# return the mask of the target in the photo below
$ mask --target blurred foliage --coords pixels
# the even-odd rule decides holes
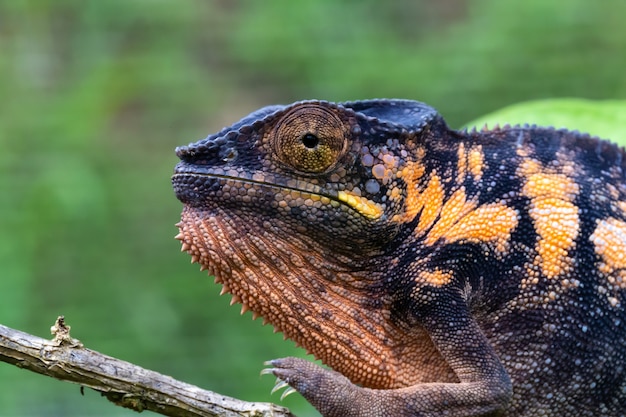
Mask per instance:
[[[138,0],[0,0],[0,264],[2,268],[0,323],[44,336],[58,314],[65,314],[75,336],[90,347],[213,390],[253,401],[279,400],[268,395],[274,380],[257,378],[263,360],[301,352],[266,328],[228,307],[228,299],[218,297],[219,288],[182,254],[173,236],[180,209],[168,180],[176,160],[172,148],[205,136],[262,105],[311,98],[346,100],[376,97],[416,98],[437,107],[453,127],[516,101],[556,97],[579,97],[589,99],[626,99],[626,33],[623,29],[626,3],[621,0],[590,1],[406,0],[384,3],[371,0],[266,1]],[[92,391],[81,397],[77,388],[0,364],[0,402],[4,416],[135,415],[109,405]],[[293,395],[285,403],[303,416],[313,411]]]

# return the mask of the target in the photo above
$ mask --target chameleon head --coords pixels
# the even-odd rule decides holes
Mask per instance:
[[[380,100],[340,104],[308,100],[288,106],[267,107],[251,114],[233,125],[205,139],[176,150],[179,160],[172,181],[177,197],[184,205],[178,238],[186,251],[223,285],[223,292],[231,292],[234,301],[244,304],[242,311],[250,309],[333,367],[341,369],[341,357],[326,345],[346,332],[346,338],[357,340],[346,355],[362,350],[358,345],[358,332],[371,333],[372,329],[359,329],[360,323],[346,325],[344,329],[326,324],[341,316],[354,318],[366,309],[380,309],[381,297],[372,297],[378,272],[388,268],[388,259],[383,259],[388,246],[402,230],[403,225],[395,219],[405,211],[401,190],[408,182],[401,177],[417,152],[421,130],[438,115],[433,109],[417,102]],[[370,385],[385,385],[366,380],[374,374],[383,379],[386,373],[362,369],[351,379]],[[379,352],[372,352],[371,342],[368,348],[374,361]],[[385,333],[381,316],[379,332]]]
[[[177,166],[172,180],[177,197],[185,204],[186,216],[200,215],[203,219],[216,218],[230,221],[239,232],[222,243],[245,238],[244,232],[255,235],[277,233],[277,240],[321,240],[327,252],[340,253],[353,259],[362,256],[371,257],[371,249],[380,249],[396,235],[399,226],[389,219],[405,210],[400,192],[407,182],[402,176],[410,168],[415,168],[413,159],[422,129],[438,115],[432,108],[417,102],[398,100],[371,100],[340,105],[318,101],[305,101],[286,106],[270,106],[253,113],[231,126],[196,143],[177,148],[176,152],[181,161]]]

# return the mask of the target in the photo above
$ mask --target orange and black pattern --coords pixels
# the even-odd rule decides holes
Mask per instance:
[[[180,160],[172,180],[178,198],[185,204],[177,238],[195,262],[208,271],[242,309],[262,318],[330,367],[332,371],[295,357],[271,361],[267,370],[302,394],[326,416],[626,416],[626,186],[622,148],[577,132],[531,126],[499,127],[477,131],[451,131],[435,110],[419,102],[400,100],[372,100],[337,104],[314,100],[264,108],[206,139],[177,149]]]

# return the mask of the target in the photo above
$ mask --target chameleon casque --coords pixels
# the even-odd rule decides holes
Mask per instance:
[[[180,160],[173,177],[174,190],[184,205],[178,238],[185,250],[238,302],[324,362],[331,370],[298,358],[273,359],[266,370],[302,394],[324,416],[626,416],[626,191],[624,151],[616,145],[573,131],[527,126],[461,131],[451,130],[434,109],[420,102],[401,100],[370,100],[341,103],[310,101],[263,108],[204,140],[176,149]]]

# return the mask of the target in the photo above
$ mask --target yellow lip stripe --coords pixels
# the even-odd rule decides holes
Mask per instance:
[[[339,200],[345,203],[363,215],[367,217],[372,219],[376,219],[380,217],[383,213],[383,209],[377,204],[363,197],[355,195],[345,191],[339,191],[337,196]]]

